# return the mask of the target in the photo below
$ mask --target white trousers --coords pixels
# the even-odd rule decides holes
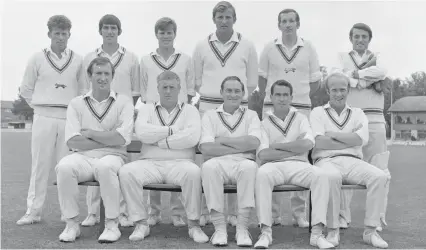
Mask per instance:
[[[224,213],[224,184],[237,184],[237,204],[238,210],[245,208],[251,208],[255,206],[254,193],[256,174],[258,166],[256,162],[241,157],[231,156],[222,156],[210,159],[203,163],[201,171],[202,175],[202,185],[203,187],[207,205],[209,211],[214,210],[221,213]]]
[[[363,160],[383,170],[387,176],[388,180],[385,187],[385,191],[383,207],[381,210],[381,217],[385,218],[387,208],[389,188],[390,185],[391,175],[388,168],[388,164],[389,156],[383,155],[387,151],[386,132],[385,125],[381,123],[369,123],[369,139],[368,144],[363,147]],[[340,216],[343,217],[349,224],[351,221],[351,217],[350,204],[353,194],[353,190],[342,190],[341,197],[341,201]]]
[[[30,182],[27,199],[27,209],[26,214],[32,214],[37,216],[41,215],[42,208],[46,197],[49,175],[51,170],[62,158],[68,154],[68,148],[66,145],[64,135],[65,123],[65,119],[53,118],[35,114],[32,127],[31,144],[32,161]]]
[[[224,202],[225,205],[224,210],[225,214],[236,216],[237,216],[237,194],[231,193],[229,193],[224,196],[226,199]],[[200,102],[199,108],[199,112],[201,117],[207,111],[212,109],[216,109],[220,104],[214,104],[202,102]],[[206,199],[205,195],[203,195],[202,200],[202,214],[205,215],[209,214],[208,209],[206,203]],[[248,108],[248,104],[244,104],[243,107]]]
[[[96,158],[88,157],[78,153],[74,153],[63,158],[56,167],[58,193],[61,212],[65,219],[69,219],[79,215],[79,208],[78,204],[79,198],[79,190],[78,183],[81,182],[97,180],[100,186],[100,196],[101,196],[105,206],[105,217],[108,219],[117,219],[120,213],[119,209],[120,191],[118,172],[124,161],[121,157],[113,155],[108,155],[101,158]]]
[[[327,172],[327,173],[332,180],[330,183],[330,193],[327,220],[327,224],[329,228],[339,228],[339,219],[341,192],[341,184],[364,185],[367,187],[366,210],[364,222],[365,226],[376,227],[380,226],[380,214],[383,204],[383,197],[385,193],[385,187],[387,180],[386,174],[380,169],[362,160],[356,158],[345,156],[339,156],[332,158],[326,158],[319,161],[315,165]]]
[[[201,173],[200,169],[193,161],[187,160],[139,160],[127,164],[122,167],[119,172],[120,184],[123,195],[128,207],[129,219],[134,222],[147,218],[148,216],[143,199],[143,186],[149,184],[160,184],[162,183],[178,185],[182,187],[182,202],[186,212],[188,220],[199,220],[200,216],[201,188]]]
[[[257,172],[255,189],[256,209],[259,224],[263,224],[267,226],[272,226],[272,197],[274,186],[285,184],[295,185],[311,189],[312,195],[312,226],[321,223],[326,224],[327,207],[328,207],[330,189],[329,179],[326,172],[317,167],[305,162],[295,161],[287,161],[285,162],[281,162],[267,163],[261,166]],[[331,177],[330,181],[335,181]]]
[[[289,207],[282,205],[285,198],[287,200],[290,195],[290,206],[292,211],[292,215],[294,218],[301,217],[306,217],[308,212],[307,207],[309,206],[308,201],[309,203],[309,191],[298,191],[296,192],[289,192],[289,195],[287,192],[283,193],[272,193],[272,218],[276,218],[281,216],[281,207]],[[263,106],[262,116],[265,117],[266,112],[273,110],[273,106]],[[310,110],[301,109],[297,110],[309,118]]]

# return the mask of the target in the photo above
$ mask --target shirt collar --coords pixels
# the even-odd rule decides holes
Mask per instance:
[[[271,109],[267,111],[266,114],[270,116],[277,117],[275,118],[281,119],[279,118],[274,114],[273,109]],[[287,115],[287,116],[293,112],[297,112],[298,110],[295,108],[291,106],[290,107],[289,111]]]
[[[181,54],[181,51],[175,48],[175,49],[174,53],[169,57],[173,57],[172,56],[177,54]],[[153,50],[155,51],[151,52],[151,55],[155,55],[161,57],[162,59],[162,56],[156,51],[158,50]]]
[[[239,42],[239,38],[238,37],[237,32],[234,31],[230,39],[230,40],[225,43],[226,44],[230,42]],[[216,32],[214,32],[210,37],[209,41],[216,41],[220,42],[218,38],[217,37]]]
[[[96,53],[98,56],[103,53],[107,53],[102,49],[102,44],[100,47],[96,49]],[[114,51],[114,54],[117,52],[121,54],[124,54],[124,47],[120,45],[119,45],[118,49],[115,53]]]
[[[374,53],[372,52],[371,51],[367,49],[363,55],[361,57],[357,51],[353,50],[349,53],[353,53],[352,54],[359,57],[362,58],[366,56],[368,57],[369,56]]]
[[[70,53],[70,49],[66,48],[61,54],[62,56],[66,56]],[[50,45],[49,47],[48,45],[47,50],[48,52],[52,54],[56,54],[55,55],[57,54],[53,52]]]
[[[342,111],[343,114],[346,110],[352,110],[352,108],[347,104],[345,104],[345,106],[343,110]],[[330,105],[329,101],[328,103],[324,105],[324,107],[325,109],[329,108],[334,110],[335,111]]]
[[[222,103],[220,106],[216,108],[216,112],[220,113],[219,112],[228,114],[230,113],[227,113],[225,110],[224,112],[223,105]],[[244,107],[243,107],[240,105],[236,112],[234,114],[238,112],[238,111],[242,112],[244,111]]]
[[[183,106],[184,103],[180,101],[178,101],[176,105],[180,110],[181,108],[182,110]],[[161,104],[161,102],[159,101],[154,103],[155,107],[159,106],[163,108],[164,108]]]
[[[93,91],[91,90],[85,94],[84,97],[84,98],[89,97],[93,99],[94,99],[93,95]],[[115,92],[112,90],[110,90],[110,94],[109,97],[113,98],[115,101],[117,96],[116,92]]]
[[[299,36],[297,36],[297,40],[295,45],[291,49],[295,48],[295,47],[299,46],[303,47],[304,46],[304,42],[302,38]],[[283,43],[282,40],[282,34],[275,40],[275,44],[278,44],[283,46],[287,48]]]

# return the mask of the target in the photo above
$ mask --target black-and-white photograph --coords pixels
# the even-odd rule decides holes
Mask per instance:
[[[426,247],[426,156],[426,32],[426,1],[215,1],[81,0],[35,1],[7,0],[1,2],[1,248],[8,249],[212,249],[216,248],[297,249],[420,249]]]

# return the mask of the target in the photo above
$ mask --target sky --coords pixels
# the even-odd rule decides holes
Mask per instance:
[[[71,36],[68,43],[68,47],[83,56],[101,45],[102,39],[98,32],[98,21],[104,14],[113,14],[120,18],[123,32],[119,38],[119,43],[140,57],[156,49],[158,45],[154,32],[154,24],[160,17],[168,16],[175,20],[178,27],[175,48],[191,56],[196,43],[216,30],[212,18],[212,10],[217,1],[154,1],[84,1],[80,0],[42,1],[5,0],[0,2],[1,12],[1,53],[0,57],[1,67],[1,100],[13,100],[17,98],[18,90],[27,62],[33,54],[50,45],[50,41],[47,35],[47,22],[50,16],[58,14],[66,15],[72,22]],[[299,36],[312,42],[319,56],[320,64],[329,67],[337,66],[337,53],[351,50],[352,46],[349,40],[349,31],[353,24],[363,21],[373,29],[373,38],[370,44],[370,49],[375,52],[380,52],[382,60],[390,76],[404,78],[417,71],[426,71],[426,28],[425,2],[402,1],[372,2],[341,2],[319,1],[299,2],[298,1],[230,1],[236,9],[237,19],[234,29],[253,42],[259,56],[265,44],[278,36],[277,16],[280,11],[286,8],[294,8],[300,15],[300,23]]]

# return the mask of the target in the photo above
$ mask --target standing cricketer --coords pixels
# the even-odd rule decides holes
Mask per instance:
[[[120,237],[121,233],[118,227],[118,218],[120,214],[120,191],[118,171],[125,162],[127,157],[126,147],[131,141],[133,126],[134,107],[131,99],[123,94],[118,94],[111,89],[111,83],[115,73],[113,65],[107,58],[97,57],[89,64],[87,72],[92,84],[92,88],[87,94],[73,98],[67,110],[67,118],[65,132],[65,140],[74,153],[62,158],[56,167],[58,194],[61,211],[66,221],[66,227],[59,237],[60,241],[71,242],[80,236],[80,226],[78,222],[79,208],[78,204],[79,198],[79,190],[78,183],[95,180],[99,182],[102,198],[105,205],[105,229],[98,239],[100,243],[116,242]]]
[[[281,32],[281,35],[266,45],[261,53],[259,65],[259,77],[258,94],[262,99],[264,96],[263,114],[270,110],[273,105],[270,98],[271,94],[271,87],[274,82],[278,80],[285,80],[293,84],[294,89],[292,106],[296,108],[304,115],[309,116],[311,109],[311,100],[319,87],[321,75],[318,57],[316,50],[311,42],[300,37],[297,32],[300,26],[300,18],[298,13],[292,9],[284,9],[278,15],[278,27]],[[309,223],[306,220],[305,203],[308,192],[291,192],[291,204],[293,216],[293,223],[301,227],[308,227]],[[279,193],[273,194],[273,225],[281,224],[280,209],[281,197],[284,195]]]
[[[342,72],[333,72],[327,78],[324,83],[330,100],[326,105],[314,108],[310,115],[310,121],[315,140],[315,146],[312,152],[312,156],[314,165],[324,170],[332,181],[330,185],[329,207],[328,211],[327,220],[328,233],[326,239],[336,247],[339,245],[340,238],[339,227],[339,221],[341,186],[343,184],[353,184],[366,186],[367,192],[364,224],[363,241],[372,246],[380,248],[387,248],[388,244],[381,238],[376,229],[380,224],[380,214],[383,204],[383,197],[385,193],[385,185],[387,181],[387,176],[382,170],[362,160],[363,156],[362,147],[367,144],[369,139],[368,120],[363,111],[359,108],[353,107],[347,104],[347,97],[350,90],[350,79]]]
[[[154,51],[149,54],[142,57],[140,65],[140,69],[142,92],[141,101],[148,103],[158,102],[160,100],[157,88],[157,78],[162,72],[169,71],[176,73],[181,80],[179,96],[179,102],[186,103],[191,103],[191,99],[195,94],[192,60],[189,56],[174,48],[174,42],[177,32],[177,25],[175,21],[168,17],[163,17],[156,22],[154,29],[159,47]],[[150,215],[148,219],[148,224],[152,226],[160,222],[161,218],[160,214],[161,208],[161,191],[149,191]],[[171,192],[171,196],[170,201],[172,213],[172,221],[174,226],[185,226],[185,223],[182,218],[184,214],[184,208],[181,201],[181,193]]]
[[[88,65],[94,58],[101,57],[107,57],[113,64],[115,75],[111,84],[111,89],[116,93],[125,95],[132,99],[134,104],[140,95],[140,88],[139,65],[138,59],[136,55],[125,48],[118,43],[118,38],[122,32],[122,28],[120,19],[113,15],[107,14],[100,19],[99,24],[99,33],[102,37],[103,41],[102,45],[94,51],[89,53],[85,58],[83,63],[84,69],[87,69]],[[99,220],[96,215],[99,213],[100,203],[100,187],[87,187],[87,193],[86,200],[88,208],[88,215],[82,223],[83,226],[94,226]],[[126,205],[123,199],[121,199],[120,206],[120,210],[121,212],[119,217],[120,225],[125,227],[132,226],[132,224],[127,217],[127,210]],[[90,76],[86,75],[86,82],[87,86],[90,86]]]
[[[72,98],[85,93],[87,90],[82,83],[82,57],[66,47],[70,36],[71,22],[66,16],[60,15],[51,16],[47,24],[49,30],[47,34],[51,41],[50,46],[32,56],[26,68],[20,88],[20,94],[34,110],[34,119],[32,129],[31,149],[32,159],[32,168],[27,200],[27,210],[24,216],[16,222],[19,226],[39,222],[41,218],[41,212],[46,196],[49,173],[59,160],[68,153],[68,148],[65,143],[64,132],[67,107]]]
[[[213,9],[213,21],[216,26],[216,31],[198,43],[193,55],[195,84],[195,88],[200,94],[200,99],[199,108],[201,115],[208,111],[216,108],[222,104],[223,100],[220,90],[220,85],[226,77],[234,75],[238,77],[244,86],[245,91],[242,100],[242,105],[248,107],[248,94],[257,86],[258,74],[257,70],[258,66],[257,52],[253,43],[248,40],[238,32],[234,31],[233,27],[237,19],[235,9],[228,1],[220,1]],[[235,195],[228,195],[228,220],[234,227],[237,223],[236,208],[236,199]],[[203,226],[208,220],[207,210],[204,207],[201,222]]]
[[[386,174],[388,178],[385,191],[383,208],[381,210],[381,225],[377,228],[380,232],[382,229],[382,225],[387,226],[385,218],[389,188],[391,176],[388,169],[389,153],[387,149],[386,136],[386,124],[383,113],[384,105],[384,91],[388,91],[391,86],[386,78],[386,71],[383,67],[380,54],[371,52],[368,48],[372,38],[372,30],[368,25],[361,23],[356,23],[351,29],[349,33],[349,39],[353,46],[353,51],[347,52],[339,53],[340,68],[350,77],[351,89],[349,93],[347,103],[353,107],[361,108],[368,118],[369,136],[369,141],[363,148],[363,159],[373,165],[383,170]],[[346,190],[342,192],[340,219],[340,228],[347,228],[351,221],[350,204],[353,192],[352,190]]]

